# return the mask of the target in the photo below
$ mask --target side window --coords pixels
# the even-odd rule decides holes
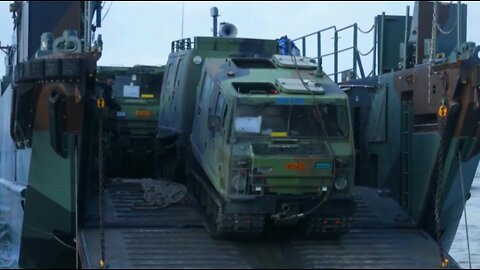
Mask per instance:
[[[178,87],[180,82],[180,78],[178,76],[180,68],[182,64],[182,60],[184,59],[180,58],[179,59],[176,67],[175,78],[175,83],[174,88],[177,88]]]
[[[167,81],[168,77],[170,74],[172,66],[172,64],[171,62],[168,66],[166,73],[164,74],[163,85],[167,86]]]
[[[226,117],[227,117],[228,108],[228,104],[225,105],[223,116],[222,119],[222,126],[225,126]]]
[[[161,96],[162,99],[166,97],[163,96],[165,96],[167,91],[163,91],[166,90],[167,90],[169,86],[170,76],[171,71],[172,67],[172,63],[171,62],[168,66],[166,73],[164,75],[163,83],[162,87]]]
[[[216,111],[218,98],[220,94],[220,89],[218,84],[213,83],[210,95],[210,99],[208,113],[211,114],[216,115]]]
[[[221,93],[219,93],[217,98],[217,102],[215,111],[215,115],[221,117],[222,117],[223,108],[225,103],[225,99]]]
[[[201,90],[200,103],[202,107],[207,104],[208,104],[208,97],[211,91],[213,83],[211,78],[210,77],[206,72],[205,74]]]

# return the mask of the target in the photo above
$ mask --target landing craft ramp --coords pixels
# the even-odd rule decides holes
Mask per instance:
[[[261,239],[255,240],[236,241],[214,240],[209,237],[198,215],[187,199],[160,209],[152,207],[136,207],[144,203],[143,189],[140,183],[117,181],[107,185],[105,199],[105,247],[106,261],[109,268],[439,268],[440,258],[438,246],[430,236],[415,227],[394,200],[372,188],[355,186],[355,196],[357,207],[352,230],[337,240],[316,240],[291,237],[286,239],[280,239],[274,235],[268,235]],[[98,228],[98,216],[93,213],[90,226],[80,231],[79,241],[81,263],[84,268],[98,268],[100,257],[100,232]],[[98,199],[93,199],[91,207],[92,212],[98,207]],[[450,267],[460,268],[450,256]]]

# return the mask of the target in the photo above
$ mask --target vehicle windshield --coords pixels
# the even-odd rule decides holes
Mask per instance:
[[[248,105],[242,104],[237,106],[235,113],[234,126],[236,136],[278,136],[301,137],[326,137],[321,124],[321,117],[322,117],[328,137],[345,137],[348,132],[348,118],[346,106],[318,104],[318,106],[312,105],[276,105],[262,104]]]
[[[131,98],[141,98],[146,95],[155,98],[159,98],[159,94],[161,89],[162,83],[162,75],[156,74],[129,74],[125,75],[116,75],[115,80],[113,86],[113,90],[116,97]],[[135,80],[132,78],[135,77]]]

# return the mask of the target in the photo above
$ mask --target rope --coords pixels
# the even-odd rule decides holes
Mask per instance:
[[[429,67],[428,65],[428,104],[431,104],[432,86],[431,80],[432,70],[433,61],[435,53],[436,46],[436,42],[437,16],[438,1],[435,1],[434,4],[433,8],[432,23],[432,34],[430,44]]]
[[[449,31],[444,31],[437,23],[437,28],[441,34],[442,33],[443,35],[447,35],[453,32],[453,31],[456,27],[457,26],[457,22],[455,22],[455,23]]]
[[[56,240],[61,244],[66,247],[72,250],[76,250],[76,247],[69,244],[65,242],[58,237],[54,234],[52,234],[52,237]]]
[[[373,26],[367,31],[362,30],[361,28],[357,26],[357,30],[362,33],[364,34],[368,34],[369,33],[373,30],[375,25],[371,25]]]
[[[463,207],[464,212],[465,228],[466,232],[467,246],[469,262],[469,269],[472,269],[471,260],[471,253],[469,241],[468,223],[467,219],[466,204],[464,187],[463,176],[461,164],[461,160],[460,151],[458,154],[459,167],[460,175],[460,179],[462,191]]]
[[[101,22],[103,22],[103,21],[106,17],[109,12],[110,9],[113,3],[113,1],[111,1],[107,10],[104,16],[102,17]]]

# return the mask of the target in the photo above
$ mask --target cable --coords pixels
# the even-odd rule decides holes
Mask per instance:
[[[457,24],[457,22],[455,22],[455,23],[449,31],[446,31],[441,28],[439,24],[437,24],[437,28],[441,34],[442,33],[443,35],[447,35],[453,32],[454,29],[455,31]]]
[[[363,31],[360,27],[357,26],[357,30],[364,34],[368,34],[369,33],[373,30],[375,25],[371,25],[373,26],[367,31]]]
[[[113,3],[113,1],[110,1],[110,4],[104,16],[102,17],[101,22],[103,22],[103,21],[109,12],[110,9]]]
[[[62,240],[54,234],[52,234],[52,237],[56,240],[61,244],[66,247],[73,250],[76,250],[76,247],[69,244],[68,244]]]
[[[335,177],[336,171],[336,160],[335,155],[332,149],[331,150],[331,145],[328,134],[326,130],[322,115],[318,107],[318,103],[316,102],[315,95],[309,87],[307,83],[305,83],[300,73],[296,59],[296,58],[291,52],[290,56],[294,62],[297,74],[304,87],[309,91],[312,96],[312,100],[315,107],[318,113],[322,129],[325,135],[326,145],[327,143],[327,148],[333,157],[333,177]],[[281,219],[292,219],[296,218],[303,217],[310,214],[316,210],[327,201],[327,199],[334,187],[334,179],[331,183],[329,188],[327,192],[319,203],[309,210],[302,213],[287,216]]]
[[[469,262],[469,269],[472,269],[471,260],[471,254],[469,240],[468,226],[467,217],[466,206],[464,186],[462,169],[461,165],[461,161],[460,150],[458,153],[459,167],[460,175],[460,179],[462,191],[463,204],[464,216],[466,231],[467,246]]]
[[[366,52],[368,53],[363,53],[357,48],[359,47],[354,47],[357,52],[362,56],[366,56],[373,52],[374,48],[373,46],[370,50],[371,51]]]

